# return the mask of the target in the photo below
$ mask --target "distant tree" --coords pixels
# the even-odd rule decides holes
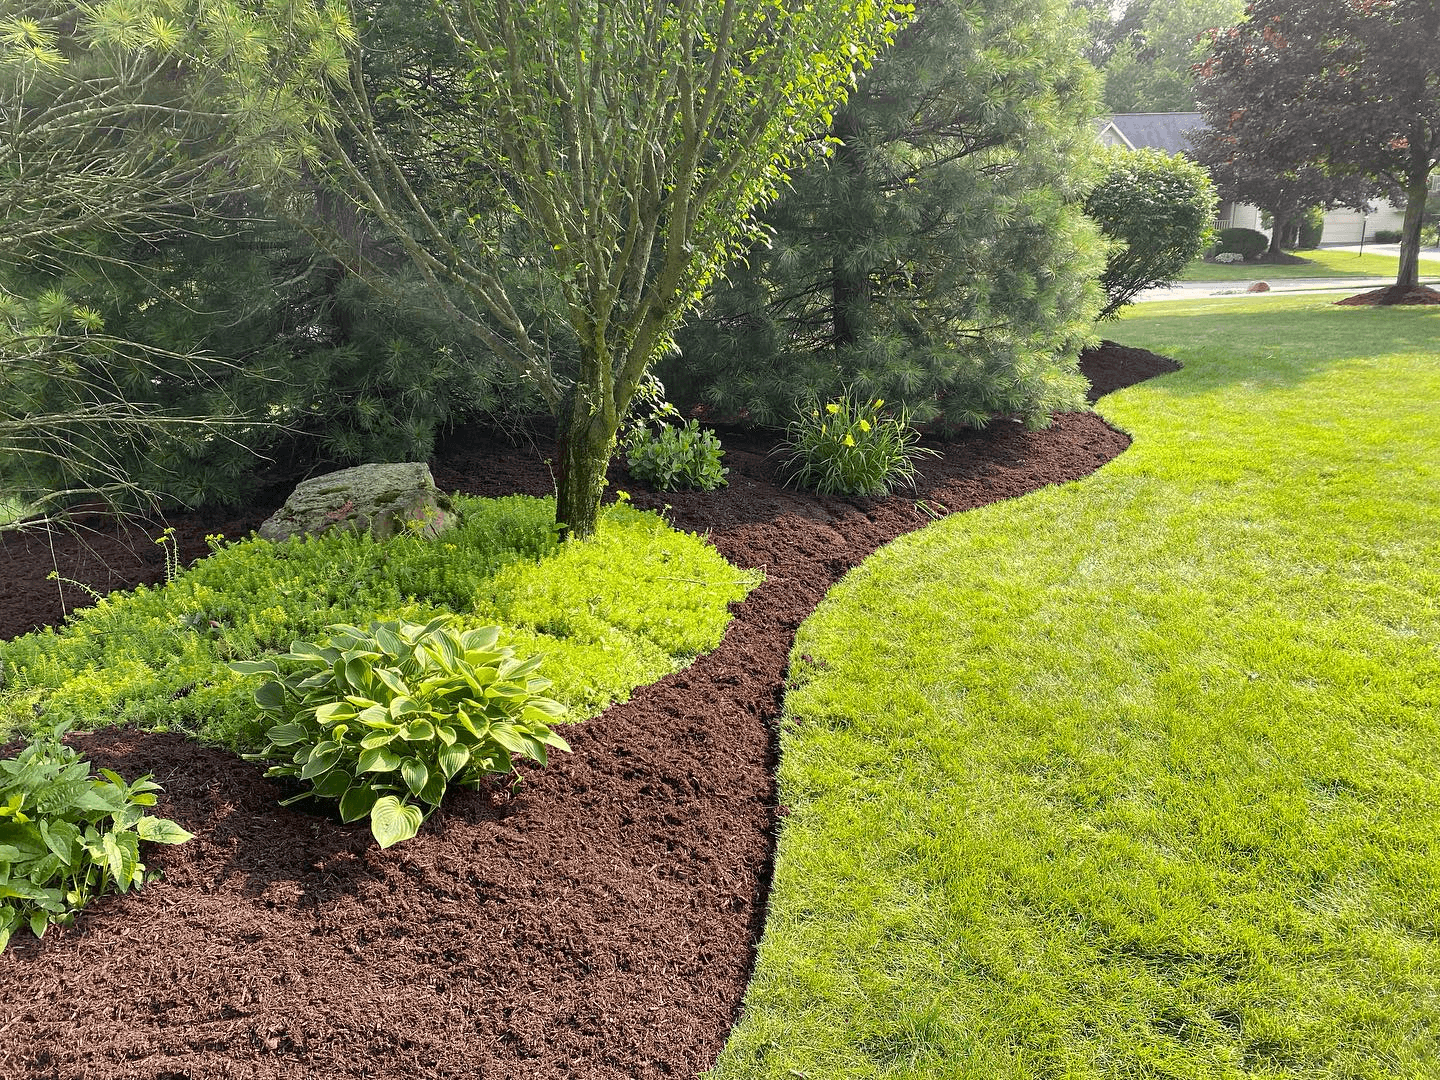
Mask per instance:
[[[1209,238],[1217,204],[1214,187],[1205,169],[1181,154],[1169,156],[1155,149],[1133,150],[1109,146],[1101,157],[1102,177],[1086,199],[1085,209],[1113,245],[1101,281],[1108,300],[1100,317],[1112,317],[1145,289],[1171,284],[1202,250]]]
[[[368,280],[382,280],[399,257],[419,274],[436,306],[531,385],[558,418],[557,519],[576,538],[592,533],[618,426],[651,363],[671,346],[671,334],[714,276],[751,240],[750,212],[773,196],[791,162],[903,16],[901,8],[878,0],[673,0],[444,0],[403,18],[420,63],[403,69],[387,57],[381,32],[394,26],[389,4],[362,8],[356,24],[334,3],[306,33],[295,33],[284,4],[252,13],[257,37],[276,46],[258,65],[243,57],[229,67],[238,98],[268,101],[278,94],[297,103],[291,157],[325,193],[324,198],[288,206],[296,215],[324,216],[324,201],[351,203],[359,225],[332,250]]]
[[[1417,284],[1420,238],[1431,174],[1440,158],[1440,5],[1431,0],[1254,0],[1241,24],[1215,36],[1200,73],[1217,132],[1242,147],[1264,147],[1277,162],[1318,164],[1329,174],[1367,178],[1393,191],[1406,205],[1396,289],[1402,293]]]
[[[1233,25],[1243,14],[1245,0],[1133,0],[1117,10],[1096,4],[1091,57],[1104,74],[1103,98],[1107,111],[1119,113],[1192,111],[1197,107],[1193,65],[1203,56],[1207,30]]]
[[[680,337],[681,355],[661,365],[666,385],[682,403],[701,399],[722,413],[777,427],[791,419],[797,398],[836,395],[845,388],[905,405],[914,419],[977,427],[1002,414],[1043,426],[1053,411],[1078,406],[1085,388],[1075,366],[1101,300],[1093,282],[1104,255],[1080,208],[1093,148],[1093,76],[1081,56],[1076,21],[1057,0],[1005,0],[977,9],[955,0],[917,2],[915,19],[866,75],[829,127],[830,154],[795,175],[792,187],[763,218],[772,235],[753,250]]]
[[[1379,192],[1378,186],[1366,177],[1332,172],[1315,163],[1281,161],[1275,156],[1271,144],[1247,145],[1239,132],[1222,130],[1219,125],[1227,124],[1231,112],[1221,92],[1217,99],[1202,97],[1202,107],[1210,126],[1190,134],[1195,158],[1209,169],[1221,199],[1251,203],[1271,213],[1270,257],[1278,257],[1310,207],[1332,209],[1338,206],[1365,207]],[[1216,88],[1208,80],[1201,89],[1207,93]]]

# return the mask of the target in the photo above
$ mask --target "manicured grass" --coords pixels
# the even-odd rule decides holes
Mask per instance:
[[[1440,1076],[1440,434],[1440,309],[1341,309],[1308,297],[1146,305],[1110,330],[1112,338],[1176,356],[1186,369],[1106,398],[1100,411],[1136,438],[1128,452],[1086,480],[947,519],[890,545],[841,582],[798,634],[782,735],[780,800],[786,807],[765,934],[744,1014],[712,1076],[726,1080],[821,1078],[1415,1078]]]
[[[1303,265],[1244,264],[1218,264],[1195,260],[1180,277],[1184,281],[1252,281],[1266,279],[1393,277],[1398,271],[1398,257],[1333,249],[1319,249],[1292,252],[1309,261]],[[1440,256],[1422,250],[1419,270],[1422,277],[1440,275]]]
[[[433,542],[406,535],[382,542],[349,533],[274,544],[254,539],[227,545],[162,587],[115,594],[73,614],[67,626],[0,643],[0,733],[66,722],[86,729],[127,722],[149,729],[178,730],[246,752],[260,748],[263,723],[250,698],[259,679],[231,673],[226,662],[285,651],[294,639],[313,641],[331,624],[397,619],[425,623],[438,614],[454,614],[464,628],[498,624],[502,643],[545,658],[539,673],[555,683],[549,693],[583,718],[717,646],[729,619],[728,602],[743,598],[759,577],[735,569],[699,537],[671,530],[658,516],[621,505],[606,507],[593,541],[559,545],[553,531],[554,500],[519,497],[456,500],[460,525]]]

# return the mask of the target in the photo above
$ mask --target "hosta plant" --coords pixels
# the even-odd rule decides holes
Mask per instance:
[[[148,815],[144,810],[155,804],[159,787],[146,776],[129,783],[107,768],[94,778],[89,762],[61,741],[63,726],[33,739],[16,757],[0,761],[0,952],[16,930],[26,926],[39,938],[52,923],[66,923],[93,898],[109,891],[124,893],[144,882],[146,868],[140,860],[140,841],[180,844],[193,836],[174,822]]]
[[[916,445],[920,435],[912,428],[903,412],[898,415],[883,413],[884,399],[858,401],[848,392],[838,400],[800,410],[800,417],[789,426],[785,447],[787,480],[823,495],[883,496],[903,484],[913,486],[917,473],[915,458],[925,455],[936,456],[935,451]]]
[[[570,749],[548,726],[566,713],[563,706],[541,694],[551,683],[534,675],[539,657],[519,658],[510,647],[497,646],[498,627],[461,631],[447,615],[421,625],[394,621],[373,623],[365,630],[349,625],[331,625],[321,643],[293,642],[290,651],[270,659],[230,664],[237,672],[270,676],[255,692],[255,703],[276,721],[266,732],[267,746],[249,759],[275,761],[266,775],[295,778],[311,786],[284,804],[311,797],[338,801],[340,818],[348,823],[368,816],[373,834],[382,849],[414,836],[425,818],[439,806],[450,784],[476,787],[487,774],[510,772],[515,757],[546,763],[548,748]]]

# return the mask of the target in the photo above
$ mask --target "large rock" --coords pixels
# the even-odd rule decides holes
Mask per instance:
[[[260,537],[276,542],[300,534],[319,534],[338,528],[369,533],[382,540],[413,527],[417,521],[420,536],[435,537],[452,525],[451,500],[437,489],[428,466],[424,462],[368,464],[337,471],[304,481],[293,491],[284,506],[258,528]]]

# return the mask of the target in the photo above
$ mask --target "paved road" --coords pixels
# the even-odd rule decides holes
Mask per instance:
[[[1394,284],[1394,277],[1275,279],[1265,278],[1263,266],[1256,266],[1254,278],[1237,281],[1182,282],[1170,287],[1148,290],[1137,297],[1138,301],[1180,300],[1245,294],[1248,286],[1257,281],[1267,281],[1271,292],[1361,292]],[[1363,247],[1366,253],[1399,257],[1400,245],[1368,243]],[[1328,249],[1360,253],[1360,245],[1321,245]],[[1426,247],[1419,252],[1422,260],[1440,258],[1440,250]],[[1432,275],[1420,275],[1421,284],[1440,285],[1440,279]]]

